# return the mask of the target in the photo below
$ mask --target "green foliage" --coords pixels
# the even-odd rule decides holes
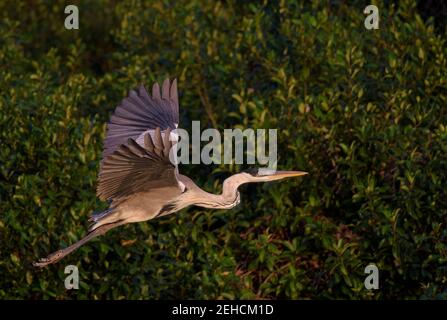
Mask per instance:
[[[1,2],[0,6],[0,183],[0,298],[115,299],[183,298],[307,298],[318,299],[447,298],[447,169],[446,30],[434,29],[433,20],[422,21],[413,2],[404,0],[397,7],[379,2],[381,29],[368,31],[363,26],[363,5],[332,4],[325,1],[236,2],[166,1],[83,1],[80,5],[80,30],[64,30],[64,1]],[[130,88],[162,80],[167,76],[179,78],[182,123],[188,129],[192,120],[201,120],[203,127],[278,128],[279,167],[309,171],[310,175],[294,181],[242,187],[242,204],[231,211],[218,211],[190,208],[171,216],[115,230],[84,247],[61,262],[41,271],[31,268],[31,262],[80,238],[86,232],[88,215],[107,206],[95,198],[96,179],[107,118]],[[184,166],[180,169],[209,191],[219,192],[221,180],[241,167],[223,166]],[[370,262],[379,265],[381,289],[372,292],[364,289],[364,269]],[[64,290],[64,266],[78,264],[82,283],[79,291]]]

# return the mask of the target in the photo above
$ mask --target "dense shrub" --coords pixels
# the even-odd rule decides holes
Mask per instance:
[[[381,19],[380,30],[367,31],[364,27],[364,3],[347,5],[336,1],[222,2],[180,1],[84,1],[80,3],[80,30],[64,30],[64,1],[1,2],[0,6],[0,240],[0,298],[132,298],[357,298],[368,299],[395,298],[447,298],[447,198],[446,27],[434,27],[434,19],[422,20],[413,1],[401,1],[398,6],[378,1]],[[278,128],[280,168],[307,170],[311,175],[295,181],[242,187],[242,205],[226,212],[192,208],[154,221],[122,227],[80,249],[60,263],[41,271],[31,268],[31,262],[80,238],[86,232],[88,215],[107,206],[95,198],[96,180],[106,122],[113,109],[132,87],[162,80],[167,76],[179,78],[182,124],[189,129],[191,120],[201,120],[203,128]],[[181,170],[206,189],[218,193],[222,180],[240,166],[182,166]],[[64,266],[74,263],[80,267],[81,289],[72,291],[64,290]],[[364,288],[364,267],[370,263],[378,264],[381,274],[379,290],[369,291]]]

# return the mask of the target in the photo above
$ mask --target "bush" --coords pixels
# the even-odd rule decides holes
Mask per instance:
[[[278,3],[229,1],[204,3],[197,1],[162,2],[97,0],[79,3],[80,30],[64,30],[64,1],[1,2],[0,7],[0,168],[1,298],[60,299],[237,298],[320,299],[447,298],[447,198],[446,29],[442,25],[435,28],[434,19],[422,20],[413,1],[402,1],[398,6],[378,1],[381,29],[369,31],[363,27],[365,4],[285,1]],[[79,239],[86,232],[89,213],[106,208],[94,195],[106,123],[112,111],[131,88],[168,77],[179,79],[182,126],[189,128],[191,120],[201,120],[202,128],[278,128],[278,151],[280,168],[308,170],[309,176],[295,181],[242,187],[242,204],[230,211],[216,211],[193,207],[154,221],[121,227],[90,243],[61,262],[41,271],[33,269],[30,262]],[[199,166],[183,166],[180,170],[209,191],[219,192],[223,178],[240,170],[241,166]],[[369,291],[364,288],[364,267],[374,262],[380,270],[380,290]],[[82,287],[78,290],[64,290],[64,266],[78,264]]]

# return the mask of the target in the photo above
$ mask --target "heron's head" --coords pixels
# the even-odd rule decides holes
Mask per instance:
[[[299,171],[283,171],[275,170],[264,168],[252,168],[245,171],[244,170],[244,174],[248,176],[245,177],[251,182],[267,182],[271,181],[280,180],[286,178],[296,177],[305,175],[309,174],[307,172]]]

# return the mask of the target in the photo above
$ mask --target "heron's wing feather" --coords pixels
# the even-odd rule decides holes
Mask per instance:
[[[171,83],[167,78],[163,83],[161,90],[159,86],[156,82],[152,88],[152,95],[150,96],[143,84],[136,90],[131,90],[129,94],[115,110],[107,126],[107,131],[104,143],[103,159],[114,152],[121,144],[125,144],[129,138],[136,139],[144,133],[153,130],[158,127],[163,131],[169,128],[173,130],[178,126],[179,120],[179,108],[177,88],[177,82],[175,78]]]
[[[121,144],[112,154],[107,156],[103,161],[100,169],[99,178],[97,189],[97,195],[102,200],[112,200],[112,206],[115,206],[130,196],[134,194],[159,188],[170,187],[175,187],[180,188],[175,172],[176,166],[172,164],[169,158],[169,149],[172,148],[172,142],[168,139],[163,139],[161,135],[161,130],[157,127],[154,134],[154,140],[149,133],[145,133],[144,140],[145,142],[144,147],[140,145],[133,139],[129,138],[127,144]],[[168,128],[166,136],[170,137],[170,129]]]

